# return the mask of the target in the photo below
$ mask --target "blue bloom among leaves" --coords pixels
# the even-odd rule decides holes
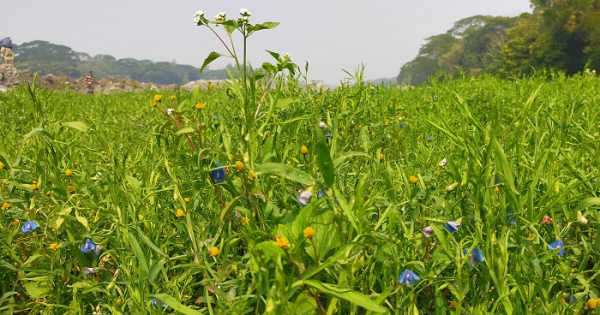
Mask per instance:
[[[415,282],[420,280],[420,277],[410,270],[406,269],[400,274],[398,281],[400,284],[404,284],[408,286]]]
[[[429,136],[428,139],[429,142],[433,141],[433,136]]]
[[[560,240],[556,240],[556,241],[548,245],[547,249],[549,250],[553,250],[557,249],[562,248],[557,254],[560,256],[564,256],[565,252],[564,246],[564,242]]]
[[[36,222],[32,221],[28,221],[23,225],[22,230],[23,233],[28,233],[34,231],[38,226],[38,224]]]
[[[214,182],[217,183],[221,182],[225,180],[225,173],[220,162],[216,162],[217,168],[211,171],[211,176]]]
[[[88,238],[85,243],[85,244],[81,246],[81,252],[83,253],[87,253],[96,249],[96,245],[92,240]]]
[[[405,123],[401,123],[399,126],[399,128],[404,128],[405,127]]]
[[[151,300],[151,304],[154,308],[158,308],[158,306],[162,304],[162,308],[166,308],[167,306],[167,304],[162,302],[160,299],[153,299]]]
[[[469,259],[471,264],[471,267],[475,267],[476,264],[480,262],[484,262],[485,260],[482,250],[478,248],[474,248],[469,255]],[[468,253],[468,249],[466,247],[463,251],[463,255],[465,255]]]
[[[445,228],[451,233],[452,233],[456,232],[459,228],[461,224],[457,222],[453,221],[449,221],[445,224]]]

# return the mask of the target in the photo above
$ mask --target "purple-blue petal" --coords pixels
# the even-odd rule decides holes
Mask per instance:
[[[38,226],[38,225],[36,222],[32,221],[28,221],[23,225],[22,230],[23,233],[28,233],[35,230]]]

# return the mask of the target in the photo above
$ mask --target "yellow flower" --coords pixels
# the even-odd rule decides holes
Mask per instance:
[[[176,99],[175,95],[171,95],[170,98],[171,101],[174,101]]]
[[[218,248],[213,246],[208,252],[210,256],[214,256],[213,257],[218,255],[220,251],[219,250]]]
[[[501,190],[500,189],[497,185],[496,188],[495,186],[493,190],[496,194],[497,193]]]
[[[74,173],[69,169],[68,168],[65,172],[65,173],[66,176],[70,176]]]
[[[62,282],[66,282],[68,280],[68,276],[64,275],[62,277],[61,275],[61,280]]]
[[[67,188],[67,190],[69,193],[73,193],[75,192],[75,188],[74,187],[69,185]]]
[[[409,178],[409,182],[412,184],[416,184],[418,180],[417,177],[416,177],[412,175]]]
[[[161,102],[162,98],[162,95],[155,95],[153,99],[154,102]]]
[[[186,197],[185,199],[184,197],[184,200],[186,203],[190,201],[190,198]]]
[[[375,136],[377,134],[374,132],[372,132],[372,136]]]
[[[597,301],[596,299],[592,299],[590,298],[587,302],[586,304],[588,308],[593,309],[595,309],[597,305]]]
[[[456,301],[452,301],[450,302],[450,306],[452,309],[456,309],[457,305],[457,302]]]
[[[5,166],[1,161],[0,163],[0,169],[4,169],[5,167]]]
[[[236,161],[235,163],[235,167],[237,171],[239,171],[243,170],[244,166],[244,164],[240,161]]]
[[[381,153],[379,156],[379,159],[382,160],[384,159],[384,154]]]
[[[285,237],[282,238],[276,237],[276,240],[275,245],[285,250],[288,250],[289,248],[289,242],[287,238]]]
[[[122,304],[122,300],[120,297],[116,302],[117,306],[119,306],[119,308]]]
[[[248,217],[243,217],[242,220],[245,224],[249,224],[250,220]]]
[[[199,102],[195,105],[196,109],[201,110],[205,108],[205,104],[200,102]]]
[[[152,102],[151,106],[154,107],[158,106],[157,105],[157,103],[156,102]]]
[[[6,202],[4,202],[2,206],[2,210],[6,210],[10,208],[11,206],[12,205]]]
[[[311,239],[314,235],[315,232],[313,228],[309,227],[306,227],[303,231],[304,237],[307,238]]]
[[[249,179],[253,179],[257,177],[257,174],[256,176],[253,170],[250,170],[248,173],[248,177]]]
[[[57,250],[59,247],[57,243],[52,243],[51,245],[50,243],[49,249],[53,250]]]
[[[31,186],[30,185],[31,190],[37,190],[38,186],[37,183],[34,182]]]
[[[177,209],[176,214],[177,217],[182,217],[186,214],[185,213],[183,210],[179,209]]]
[[[303,145],[301,148],[301,153],[305,155],[308,153],[308,149],[307,147]]]

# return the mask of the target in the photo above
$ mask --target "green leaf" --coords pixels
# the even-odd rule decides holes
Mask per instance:
[[[280,55],[279,53],[267,50],[266,50],[272,57],[278,61],[279,61]]]
[[[39,127],[34,129],[27,134],[24,139],[25,141],[31,138],[41,134],[49,138],[52,138],[50,133],[45,129],[41,127]]]
[[[68,122],[62,123],[63,126],[75,129],[85,133],[86,132],[89,130],[89,127],[84,123],[80,121],[75,121],[73,122]]]
[[[183,314],[189,315],[193,315],[202,314],[201,312],[190,308],[190,307],[186,306],[182,304],[173,297],[167,294],[155,294],[151,296],[161,300],[162,302],[166,304],[174,310]]]
[[[370,155],[367,154],[362,152],[354,151],[350,151],[344,153],[335,159],[333,162],[334,167],[338,167],[343,161],[349,158],[356,156],[360,156],[370,158]]]
[[[128,233],[131,246],[133,249],[135,256],[136,256],[140,266],[146,273],[148,273],[149,269],[147,261],[145,256],[137,240],[133,235],[133,234]]]
[[[138,234],[144,243],[156,252],[162,256],[169,258],[169,256],[165,253],[158,247],[143,233],[139,227],[137,228]]]
[[[177,135],[193,133],[196,130],[192,127],[188,127],[184,128],[176,132],[175,135]]]
[[[49,285],[47,283],[43,282],[28,282],[23,285],[27,293],[31,299],[39,299],[47,296],[51,294],[51,289]]]
[[[149,271],[149,276],[148,276],[150,284],[155,285],[156,285],[156,280],[166,261],[165,259],[161,259],[157,261],[151,266],[151,267]]]
[[[307,285],[317,289],[321,292],[353,303],[358,306],[362,307],[368,310],[380,313],[388,313],[388,309],[378,304],[372,300],[368,297],[358,292],[349,289],[345,289],[329,284],[325,283],[315,280],[302,280],[298,282],[300,282]]]
[[[589,206],[596,205],[596,206],[600,205],[600,198],[596,197],[591,197],[593,198],[588,198],[584,200],[575,208],[575,212],[580,211],[589,207]]]
[[[282,177],[305,185],[312,186],[316,185],[316,180],[306,173],[286,164],[276,163],[267,163],[257,166],[254,173],[257,175],[273,175]]]
[[[317,155],[317,161],[326,186],[329,188],[333,187],[335,177],[333,161],[332,161],[329,148],[325,141],[326,140],[322,137],[317,141],[315,151]]]
[[[269,29],[272,29],[276,27],[281,23],[278,22],[264,22],[264,23],[252,25],[248,25],[247,28],[249,33],[253,33],[257,31]]]
[[[205,68],[212,62],[218,58],[222,56],[222,55],[214,51],[210,53],[204,61],[200,69],[200,73],[202,73]]]

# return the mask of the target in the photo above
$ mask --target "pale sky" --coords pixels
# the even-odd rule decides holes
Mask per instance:
[[[319,0],[294,1],[290,0],[233,0],[221,1],[179,0],[175,1],[157,0],[134,1],[130,0],[17,0],[4,2],[1,7],[0,36],[10,35],[15,44],[36,40],[43,40],[68,46],[74,50],[92,55],[107,54],[119,58],[149,59],[155,61],[174,61],[199,67],[210,51],[225,52],[219,41],[207,28],[194,26],[193,17],[195,11],[202,10],[210,20],[221,11],[227,12],[229,18],[238,18],[240,8],[247,8],[252,14],[250,23],[269,21],[282,22],[277,28],[256,33],[249,39],[249,59],[256,68],[271,58],[264,50],[291,54],[293,59],[303,70],[305,61],[309,62],[309,81],[324,80],[326,84],[336,85],[347,76],[341,69],[346,69],[351,73],[362,63],[366,64],[365,73],[366,80],[397,76],[401,66],[414,58],[427,37],[445,32],[458,20],[475,15],[515,16],[531,10],[529,0]],[[223,58],[212,63],[210,69],[222,68],[232,60]]]

